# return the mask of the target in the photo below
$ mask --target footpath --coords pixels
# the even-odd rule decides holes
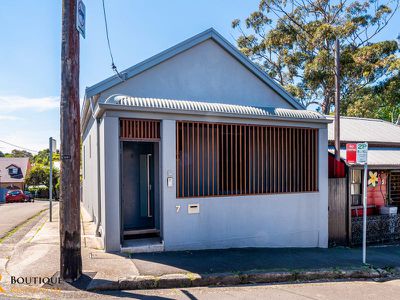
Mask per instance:
[[[83,275],[79,281],[73,285],[65,283],[33,282],[31,278],[58,278],[59,258],[59,243],[58,206],[53,213],[54,221],[49,223],[48,212],[43,213],[35,225],[30,228],[18,243],[14,244],[12,250],[8,249],[8,256],[3,258],[3,271],[0,265],[3,284],[10,285],[12,278],[19,278],[23,284],[49,289],[82,290],[92,291],[109,290],[171,288],[215,285],[231,285],[255,283],[266,283],[347,279],[345,280],[364,279],[386,280],[400,277],[400,245],[368,247],[367,253],[369,265],[362,265],[361,260],[362,254],[360,248],[349,248],[341,247],[325,249],[313,248],[256,248],[194,251],[130,254],[104,252],[101,239],[95,236],[95,226],[86,212],[82,208],[82,243]]]

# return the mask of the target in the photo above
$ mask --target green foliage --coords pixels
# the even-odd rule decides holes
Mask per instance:
[[[23,157],[27,157],[31,158],[33,157],[32,153],[29,152],[25,150],[21,150],[15,149],[10,152],[12,153],[7,153],[3,154],[3,157],[11,158],[13,157],[18,158]],[[2,157],[1,154],[0,157]]]
[[[334,100],[335,93],[334,74],[334,41],[340,39],[341,91],[343,106],[343,113],[368,113],[363,110],[359,110],[361,98],[368,96],[369,102],[382,100],[377,94],[377,90],[384,91],[386,100],[395,98],[390,93],[390,82],[399,76],[400,60],[397,55],[399,50],[398,43],[394,40],[371,42],[387,24],[399,6],[399,0],[391,0],[382,6],[375,0],[346,1],[310,0],[305,1],[261,0],[258,9],[245,19],[245,29],[241,25],[241,20],[233,20],[232,27],[238,29],[240,33],[237,43],[240,50],[301,101],[305,105],[318,104],[323,113],[330,113]]]
[[[392,122],[396,122],[400,115],[400,77],[395,77],[384,81],[381,83],[373,87],[368,87],[364,88],[357,93],[351,96],[344,109],[349,116],[374,118],[383,119]]]
[[[49,194],[49,190],[47,186],[41,185],[37,186],[29,186],[28,191],[30,191],[35,198],[48,198]]]
[[[29,186],[46,186],[48,190],[49,184],[50,170],[49,166],[47,166],[40,164],[35,164],[31,169],[26,179],[26,184]],[[59,180],[60,174],[59,170],[57,168],[53,168],[53,188],[55,192],[56,190],[56,186]]]
[[[35,164],[41,164],[47,166],[49,166],[49,149],[45,149],[40,151],[35,155],[33,156],[32,163]],[[58,161],[60,160],[60,156],[58,152],[54,152],[56,153],[53,153],[53,161]]]

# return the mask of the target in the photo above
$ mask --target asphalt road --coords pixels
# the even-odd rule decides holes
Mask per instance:
[[[47,201],[36,201],[33,203],[29,202],[25,203],[10,203],[0,204],[0,238],[6,234],[9,231],[23,222],[36,214],[42,210],[48,208],[49,202]]]
[[[284,300],[303,299],[317,299],[340,300],[349,299],[354,300],[399,299],[400,291],[400,280],[392,280],[385,282],[364,281],[338,282],[304,283],[294,284],[260,285],[250,285],[230,287],[209,287],[178,289],[151,290],[145,291],[125,291],[109,292],[105,291],[97,293],[93,293],[77,291],[46,291],[42,290],[32,291],[21,289],[15,293],[10,295],[0,294],[0,299],[78,299],[82,300],[87,299],[180,299],[188,300],[199,299],[216,299],[220,300],[231,299],[280,299]]]

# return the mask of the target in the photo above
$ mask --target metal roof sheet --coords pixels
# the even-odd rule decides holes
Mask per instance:
[[[122,95],[114,95],[105,100],[105,105],[106,104],[143,108],[163,109],[173,111],[192,111],[208,113],[234,114],[237,115],[261,116],[304,119],[319,119],[326,120],[325,116],[315,111],[288,109],[281,108],[263,107],[265,108],[258,107],[227,104],[203,102],[195,101],[181,100],[150,98],[134,97]]]
[[[383,120],[351,117],[341,117],[340,124],[340,139],[344,142],[366,142],[389,143],[400,143],[400,126],[391,123]],[[333,119],[333,123],[328,124],[328,138],[330,141],[334,141],[334,118],[328,115],[327,119]]]
[[[396,169],[400,168],[400,148],[369,148],[368,151],[368,165],[371,167],[377,167],[396,168]],[[341,159],[346,160],[346,149],[341,149],[340,152]],[[329,146],[329,152],[334,153],[334,148]]]

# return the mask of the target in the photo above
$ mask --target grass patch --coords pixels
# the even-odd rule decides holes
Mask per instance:
[[[9,231],[4,235],[1,237],[0,238],[0,244],[2,244],[5,240],[13,235],[20,229],[23,227],[33,219],[40,215],[41,214],[48,209],[44,209],[39,212],[26,220],[15,227]]]
[[[28,243],[30,243],[32,239],[36,236],[41,229],[42,229],[46,222],[43,222],[36,231],[34,235],[30,238],[29,237]]]

